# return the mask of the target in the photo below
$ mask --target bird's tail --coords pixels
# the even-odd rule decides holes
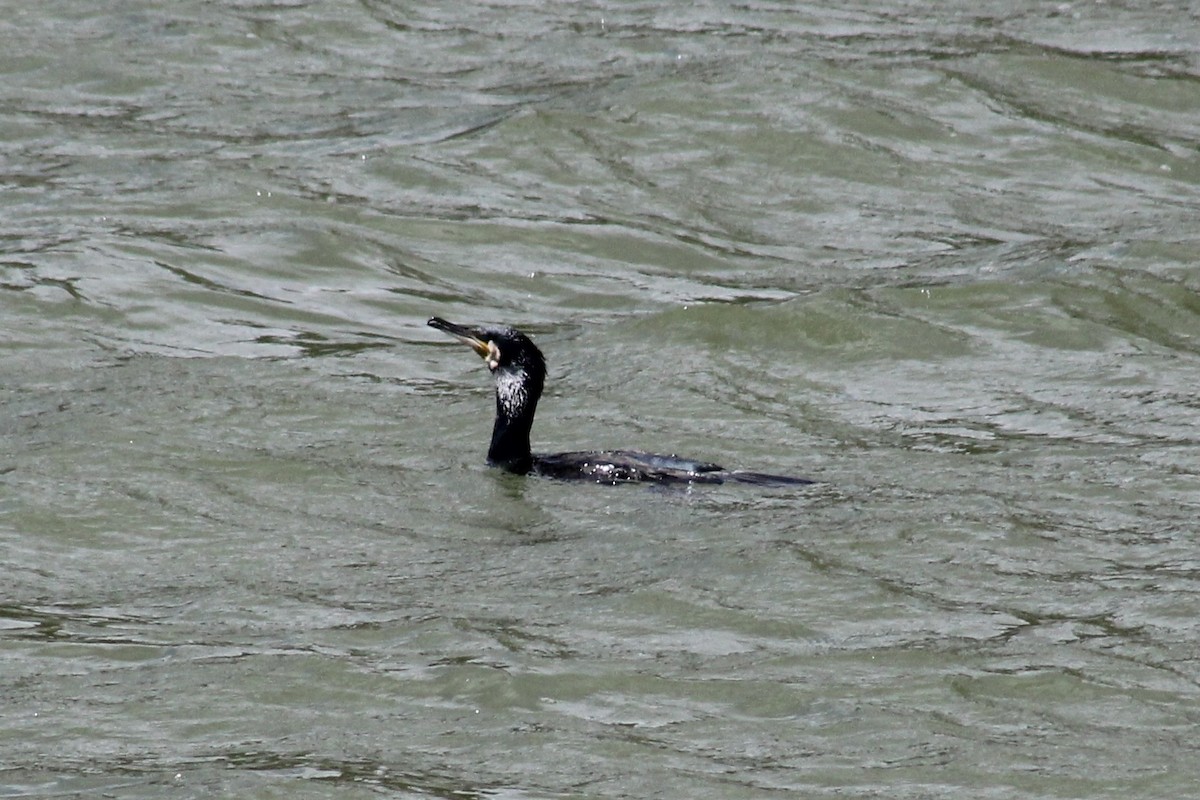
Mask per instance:
[[[770,474],[766,473],[739,470],[727,472],[727,476],[730,480],[753,485],[772,487],[809,485],[817,482],[811,479]]]

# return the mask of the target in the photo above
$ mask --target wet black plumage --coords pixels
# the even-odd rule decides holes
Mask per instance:
[[[658,455],[629,450],[577,451],[553,454],[533,454],[530,445],[530,432],[546,376],[545,360],[540,350],[526,335],[510,327],[486,328],[462,326],[434,316],[428,322],[429,326],[452,335],[469,346],[484,359],[495,380],[496,392],[496,415],[487,457],[489,464],[517,474],[536,474],[563,480],[585,480],[604,483],[643,482],[721,483],[731,481],[763,485],[800,485],[814,483],[807,479],[744,471],[730,471],[716,464],[667,455]]]

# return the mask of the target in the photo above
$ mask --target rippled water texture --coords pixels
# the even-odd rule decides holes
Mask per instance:
[[[1141,2],[847,4],[723,3],[60,2],[13,3],[0,18],[0,364],[0,795],[28,797],[983,798],[1162,798],[1200,796],[1194,745],[1200,716],[1200,455],[1200,17],[1190,5]],[[433,314],[457,321],[519,324],[548,352],[551,374],[534,439],[542,448],[637,447],[820,480],[809,488],[706,487],[678,490],[568,485],[496,474],[482,464],[494,401],[479,359],[423,324]]]

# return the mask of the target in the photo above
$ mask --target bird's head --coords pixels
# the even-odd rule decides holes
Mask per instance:
[[[540,350],[526,335],[510,327],[470,327],[456,324],[434,316],[428,322],[429,326],[454,336],[481,356],[495,379],[498,410],[512,419],[531,414],[543,389],[546,372],[545,361]]]

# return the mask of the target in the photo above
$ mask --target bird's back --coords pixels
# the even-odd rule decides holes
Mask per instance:
[[[767,486],[800,485],[811,484],[812,480],[752,472],[730,471],[716,464],[678,457],[626,450],[578,451],[534,456],[532,471],[537,474],[561,480],[576,480],[612,484],[635,482],[664,483],[720,483],[735,481]]]

